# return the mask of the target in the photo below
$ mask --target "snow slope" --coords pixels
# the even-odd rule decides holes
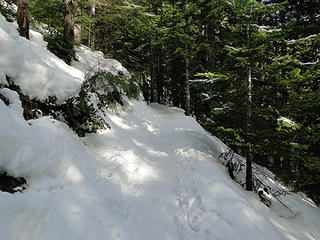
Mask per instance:
[[[13,175],[26,177],[28,184],[27,189],[21,193],[10,194],[0,191],[0,224],[1,240],[54,240],[58,239],[75,240],[157,240],[232,240],[263,239],[314,240],[320,239],[320,211],[311,201],[302,196],[291,194],[281,199],[295,212],[296,216],[290,215],[282,205],[276,203],[269,209],[260,202],[255,194],[247,192],[230,179],[218,156],[226,150],[226,146],[216,138],[211,136],[191,117],[186,117],[181,109],[154,104],[148,105],[140,101],[125,101],[124,108],[116,112],[109,111],[105,119],[111,126],[111,130],[107,129],[97,134],[92,134],[80,139],[63,123],[47,117],[28,121],[23,120],[21,104],[17,93],[2,87],[0,93],[10,101],[8,106],[0,99],[0,167]],[[50,95],[48,85],[52,85],[51,91],[59,93],[62,99],[72,94],[66,86],[74,91],[78,88],[85,65],[96,66],[85,56],[92,57],[94,53],[83,47],[85,51],[79,50],[83,64],[77,67],[83,71],[64,65],[62,61],[51,55],[43,47],[43,42],[35,35],[38,40],[31,43],[10,32],[13,28],[0,19],[0,47],[4,38],[10,46],[20,45],[20,51],[0,51],[0,71],[12,76],[24,89],[28,93],[39,98]],[[46,71],[58,71],[65,83],[56,85],[60,79],[52,76],[45,79],[47,85],[38,84],[37,80],[40,75],[35,71],[32,82],[25,82],[30,76],[30,68],[14,68],[14,61],[23,56],[28,56],[29,51],[34,53],[34,64],[42,67]],[[108,69],[115,71],[123,71],[122,66],[117,63]],[[6,85],[5,80],[0,73],[1,84]],[[49,65],[49,59],[54,59],[55,64]]]
[[[13,194],[0,192],[0,228],[3,239],[13,240],[28,239],[94,239],[128,239],[132,240],[151,239],[285,239],[319,239],[320,233],[318,227],[320,214],[319,210],[295,195],[289,197],[298,217],[276,215],[286,209],[269,209],[259,202],[256,196],[245,192],[229,178],[225,169],[216,158],[226,147],[217,139],[210,136],[190,117],[185,117],[180,109],[156,105],[149,106],[142,102],[135,101],[127,102],[124,110],[119,114],[109,112],[108,119],[112,129],[99,134],[92,134],[82,139],[77,138],[64,124],[48,118],[43,118],[27,122],[12,108],[6,106],[0,100],[0,150],[1,167],[14,174],[26,176],[29,186],[25,192]]]

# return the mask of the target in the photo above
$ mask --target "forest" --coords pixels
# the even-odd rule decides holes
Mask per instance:
[[[303,191],[320,205],[320,10],[320,0],[174,0],[17,0],[0,0],[2,2],[18,4],[17,16],[0,4],[0,13],[10,21],[17,19],[21,36],[29,37],[29,28],[44,29],[48,49],[69,64],[75,58],[74,45],[84,44],[94,50],[102,51],[106,57],[119,60],[129,71],[142,90],[145,101],[149,103],[155,102],[183,108],[186,115],[192,116],[209,132],[219,138],[237,153],[247,158],[247,190],[252,190],[250,167],[252,162],[268,168],[276,174],[277,178],[296,191]]]

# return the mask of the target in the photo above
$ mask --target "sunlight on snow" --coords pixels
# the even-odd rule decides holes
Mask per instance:
[[[126,165],[125,163],[123,167],[125,168],[129,180],[137,181],[137,182],[141,183],[149,179],[154,179],[158,177],[158,175],[155,171],[151,166],[146,164],[145,161],[141,161],[132,151],[126,151],[123,156],[126,160]]]
[[[108,158],[111,164],[114,165],[112,170],[110,167],[108,169],[104,168],[95,169],[99,177],[107,179],[110,178],[114,178],[114,175],[118,177],[119,173],[124,175],[126,179],[122,179],[120,176],[120,181],[124,182],[125,181],[132,183],[142,184],[144,182],[151,179],[157,179],[159,176],[155,168],[150,165],[144,160],[140,159],[133,151],[129,150],[130,151],[123,151],[119,154],[120,153],[115,154],[109,151],[105,152],[103,156],[104,158]]]
[[[305,202],[315,208],[317,208],[317,206],[314,202],[313,203],[311,199],[307,199],[303,197],[301,197],[302,201]]]
[[[124,123],[123,119],[120,118],[120,117],[113,115],[115,116],[109,115],[109,117],[113,122],[113,123],[122,128],[127,130],[133,128],[131,127],[125,123]]]
[[[185,158],[192,158],[197,160],[198,161],[207,161],[208,155],[196,149],[192,148],[177,148],[175,151],[175,155],[178,156]]]
[[[153,148],[149,147],[142,143],[134,139],[133,140],[133,141],[137,146],[141,148],[147,153],[153,156],[158,157],[167,157],[169,156],[168,153],[154,150]]]
[[[83,180],[83,176],[79,170],[76,167],[72,166],[70,167],[69,167],[66,173],[66,178],[72,182],[77,183],[75,182],[79,182]]]
[[[148,131],[156,135],[158,135],[160,133],[159,130],[155,129],[149,122],[144,122],[143,125],[147,127]]]

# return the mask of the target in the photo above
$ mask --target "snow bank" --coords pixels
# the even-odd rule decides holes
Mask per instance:
[[[76,93],[79,89],[84,76],[82,72],[68,65],[45,49],[43,41],[39,40],[40,36],[32,31],[31,34],[31,40],[35,40],[32,42],[20,37],[14,24],[7,22],[1,14],[0,16],[0,67],[1,71],[11,78],[20,86],[23,93],[30,96],[32,98],[36,98],[43,100],[50,96],[56,96],[61,103],[63,101]],[[40,46],[36,44],[37,42]]]
[[[5,170],[15,176],[25,176],[31,180],[36,177],[42,176],[51,177],[64,177],[68,168],[76,159],[74,157],[82,151],[79,149],[77,139],[71,131],[65,124],[46,117],[36,120],[26,122],[23,118],[22,113],[22,109],[18,94],[7,89],[0,89],[0,93],[8,97],[10,103],[8,107],[0,100],[0,117],[1,121],[0,128],[0,168]],[[70,158],[70,150],[78,151],[80,152]],[[66,145],[71,149],[65,149]]]

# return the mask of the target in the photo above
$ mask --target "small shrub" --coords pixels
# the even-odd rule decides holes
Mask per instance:
[[[105,126],[110,127],[101,116],[104,108],[116,108],[116,103],[123,105],[122,95],[126,95],[130,98],[138,98],[140,91],[139,87],[134,82],[130,82],[125,76],[115,76],[107,72],[97,72],[90,76],[90,73],[82,85],[78,95],[67,100],[65,104],[61,105],[61,114],[63,118],[72,129],[80,136],[85,136],[86,133],[94,133]]]
[[[56,103],[57,99],[55,96],[51,96],[43,102],[36,99],[31,99],[22,93],[20,88],[10,79],[8,79],[9,87],[12,90],[18,92],[24,111],[24,117],[26,120],[38,118],[40,116],[51,116],[56,119],[63,121],[81,137],[85,136],[86,133],[95,133],[100,129],[106,127],[110,127],[103,117],[103,109],[110,108],[115,109],[117,103],[123,105],[123,101],[122,96],[125,95],[130,98],[138,98],[140,93],[140,89],[135,83],[124,76],[115,76],[107,72],[99,72],[89,75],[83,83],[79,92],[76,96],[68,99],[65,103],[60,105]]]
[[[78,95],[74,97],[67,100],[65,104],[61,105],[59,109],[62,117],[67,124],[71,128],[81,137],[85,136],[86,133],[93,133],[97,132],[97,130],[101,129],[105,126],[110,127],[105,121],[99,114],[97,109],[94,107],[93,103],[90,103],[90,97],[88,93],[89,92],[85,92],[83,86],[82,87]]]
[[[21,177],[16,177],[10,176],[7,172],[3,171],[0,171],[0,191],[6,192],[13,193],[24,190],[27,183],[25,178]]]

